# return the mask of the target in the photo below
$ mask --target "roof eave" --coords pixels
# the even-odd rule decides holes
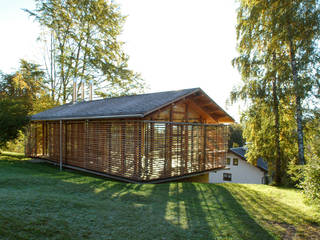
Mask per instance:
[[[143,114],[131,114],[129,115],[120,115],[102,116],[98,116],[74,117],[56,118],[32,119],[32,117],[31,116],[31,121],[51,121],[68,120],[81,120],[98,119],[106,119],[123,118],[142,118],[143,116]]]
[[[242,160],[247,161],[247,159],[240,154],[231,150],[230,148],[229,151],[229,152],[241,158]]]
[[[200,88],[199,89],[202,93],[203,94],[213,102],[218,108],[218,109],[224,113],[226,117],[230,119],[231,120],[230,123],[234,123],[235,121],[235,119],[231,116],[221,107],[210,97]]]
[[[180,100],[186,98],[186,97],[195,93],[198,91],[202,91],[201,88],[198,88],[193,91],[184,95],[173,100],[162,105],[158,107],[148,111],[149,112],[144,113],[143,116],[144,117],[158,110],[163,108]]]

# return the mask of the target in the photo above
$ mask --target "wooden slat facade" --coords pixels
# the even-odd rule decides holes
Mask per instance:
[[[43,158],[58,163],[62,160],[63,165],[72,166],[109,175],[132,180],[136,182],[145,182],[180,177],[224,167],[226,158],[228,137],[228,126],[223,124],[223,111],[215,114],[209,113],[216,111],[212,102],[204,95],[195,94],[172,103],[153,112],[141,119],[117,119],[111,120],[105,119],[61,120],[62,134],[60,138],[60,120],[40,121],[32,121],[27,131],[26,156]],[[62,140],[62,148],[60,152],[60,139]]]
[[[141,182],[180,176],[214,169],[223,167],[227,150],[228,130],[226,125],[212,125],[189,123],[178,123],[151,121],[124,120],[120,121],[100,120],[79,120],[77,121],[63,121],[62,126],[63,151],[62,160],[64,164],[126,178]],[[31,122],[27,134],[26,155],[32,157],[38,157],[50,160],[58,163],[60,159],[59,149],[60,129],[59,121]]]

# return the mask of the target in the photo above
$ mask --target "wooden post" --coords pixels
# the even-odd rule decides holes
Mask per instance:
[[[134,144],[133,142],[134,146],[134,172],[133,174],[135,179],[137,175],[138,159],[137,161],[138,157],[137,145],[138,137],[137,122],[134,122],[134,131],[133,136],[134,134],[133,138]]]
[[[202,149],[203,145],[202,142],[203,144],[202,128],[202,126],[197,126],[197,159],[196,159],[198,162],[198,167],[197,171],[201,171],[202,159],[203,159],[202,155],[203,151]]]
[[[112,128],[111,129],[112,125],[112,122],[108,122],[107,125],[107,141],[108,145],[107,154],[107,166],[106,166],[108,174],[109,173],[111,173],[112,153],[111,155],[112,151],[111,153],[112,147],[112,132],[111,134]]]
[[[168,124],[169,128],[169,135],[168,142],[169,140],[168,146],[169,150],[168,157],[168,163],[167,170],[168,168],[167,177],[169,177],[171,176],[172,166],[172,156],[173,138],[173,128],[172,124],[173,118],[173,109],[171,104],[170,108],[169,119],[170,123]]]
[[[206,145],[207,139],[206,127],[204,124],[203,131],[204,131],[203,134],[203,140],[204,138],[203,143],[203,161],[202,170],[205,170],[206,168],[206,162],[207,158],[206,153],[206,147],[207,143]]]
[[[35,126],[34,130],[35,134],[35,153],[34,155],[36,158],[38,150],[37,142],[38,144],[37,137],[37,125],[39,124],[36,123],[34,124]]]
[[[195,171],[193,169],[193,164],[194,160],[193,162],[194,152],[194,125],[192,125],[191,130],[191,160],[190,158],[191,164],[191,171]]]
[[[184,128],[184,125],[180,125],[180,127],[178,124],[178,129],[180,129],[179,134],[178,133],[180,140],[180,152],[179,150],[180,154],[179,153],[180,157],[180,174],[184,175],[184,169],[185,171],[184,167],[185,165],[184,163],[185,159],[184,152],[184,136],[183,132]]]
[[[64,139],[65,139],[64,146],[64,152],[65,162],[67,165],[68,155],[68,133],[67,135],[68,127],[68,123],[69,122],[65,121],[64,128],[65,132],[64,130],[65,134]]]
[[[168,169],[167,170],[168,166],[168,142],[167,144],[168,138],[168,126],[169,126],[166,122],[165,125],[165,133],[164,138],[165,136],[164,145],[164,159],[165,157],[164,165],[164,169],[163,174],[165,175],[167,173]]]
[[[84,168],[88,167],[87,166],[88,159],[89,143],[89,129],[88,131],[89,125],[89,121],[87,120],[85,120],[85,142],[84,146],[85,144],[84,151]]]
[[[188,165],[189,155],[188,151],[189,147],[189,125],[185,125],[184,128],[185,133],[184,136],[184,173],[189,172],[188,169]],[[188,104],[186,101],[185,106],[185,122],[188,122]]]
[[[60,120],[60,157],[59,155],[60,159],[60,163],[59,165],[60,167],[60,171],[62,171],[62,152],[63,154],[62,147],[62,120]]]
[[[138,175],[140,181],[141,179],[142,171],[141,173],[142,167],[142,125],[140,121],[138,124],[139,128],[138,129]]]
[[[121,173],[124,174],[125,174],[126,170],[126,153],[125,155],[126,148],[125,143],[126,145],[126,122],[122,123],[121,122],[120,129],[120,143],[121,161]]]
[[[144,141],[145,153],[145,163],[144,165],[145,169],[144,173],[146,177],[146,181],[147,180],[149,179],[148,162],[148,123],[145,123],[144,125],[145,137]]]
[[[101,139],[103,146],[102,161],[103,161],[102,165],[103,167],[103,171],[106,172],[107,164],[107,123],[105,122],[103,122],[102,127],[103,125],[102,130]]]
[[[153,173],[153,167],[154,151],[154,123],[150,123],[150,158],[149,163],[150,161],[149,167],[150,165],[150,170],[149,174],[152,175]]]
[[[44,148],[45,144],[45,137],[44,133],[45,135],[45,130],[44,125],[45,127],[45,122],[42,122],[42,156],[46,155],[44,154],[45,150],[45,146]]]

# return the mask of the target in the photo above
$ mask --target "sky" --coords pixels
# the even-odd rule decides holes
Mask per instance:
[[[120,39],[125,42],[124,49],[130,58],[129,67],[140,74],[150,88],[146,92],[153,92],[175,90],[189,88],[200,87],[217,103],[239,122],[240,105],[227,106],[226,102],[233,87],[240,84],[240,76],[238,72],[231,64],[232,59],[237,56],[236,45],[236,4],[234,0],[223,0],[217,1],[207,0],[113,0],[119,4],[122,13],[128,16]],[[0,17],[0,25],[2,32],[0,39],[0,70],[7,73],[17,70],[19,63],[19,59],[24,58],[38,63],[42,61],[40,47],[36,40],[40,31],[39,26],[22,9],[34,9],[34,0],[11,0],[1,2]]]

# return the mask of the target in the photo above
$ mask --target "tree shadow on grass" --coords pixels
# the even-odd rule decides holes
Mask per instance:
[[[140,236],[144,239],[267,239],[275,239],[272,235],[255,221],[242,207],[227,189],[218,185],[200,184],[175,182],[156,185],[152,185],[152,191],[148,194],[142,197],[138,191],[132,191],[120,196],[120,199],[126,199],[134,205],[139,204],[143,205],[144,212],[143,221],[140,217],[140,224],[146,224],[145,233]],[[147,185],[141,185],[139,191],[144,191]],[[141,198],[136,198],[138,194]]]
[[[186,191],[198,192],[199,203],[195,204],[200,206],[205,214],[205,218],[201,221],[206,221],[208,225],[207,230],[211,231],[211,235],[221,239],[275,239],[272,235],[262,227],[252,218],[250,216],[236,200],[229,191],[220,185],[210,184],[186,184]],[[191,213],[195,209],[189,209]],[[191,204],[186,204],[189,206],[195,206]],[[193,221],[192,217],[190,221]]]
[[[187,183],[141,184],[130,184],[112,181],[86,174],[69,171],[59,172],[47,164],[42,163],[36,164],[28,162],[25,169],[36,168],[35,175],[24,175],[21,170],[17,179],[9,177],[11,186],[9,188],[4,185],[4,192],[0,194],[3,200],[0,204],[0,224],[5,227],[7,239],[32,239],[36,238],[63,239],[198,239],[273,239],[270,234],[252,219],[227,189],[218,185]],[[18,189],[16,183],[18,178],[23,179]],[[14,172],[14,167],[8,169]]]
[[[320,239],[320,230],[319,223],[317,222],[298,208],[294,208],[267,195],[253,190],[249,188],[244,185],[240,185],[234,186],[230,185],[226,187],[236,195],[238,200],[245,205],[247,210],[250,214],[254,215],[271,228],[276,229],[278,233],[285,239],[297,238],[298,239]]]

